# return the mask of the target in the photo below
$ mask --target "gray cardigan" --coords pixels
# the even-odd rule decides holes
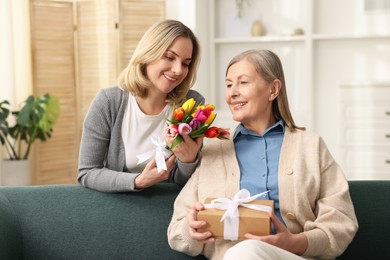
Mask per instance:
[[[134,184],[134,180],[141,173],[130,173],[125,165],[125,151],[121,133],[122,122],[129,95],[129,91],[123,91],[118,87],[113,87],[100,90],[94,99],[91,105],[84,121],[83,130],[80,146],[78,172],[78,180],[81,185],[93,189],[106,192],[120,192],[135,191]],[[183,163],[177,160],[176,165],[170,175],[169,181],[174,182],[182,186],[186,183],[195,169],[199,159],[199,154],[195,163]],[[203,96],[194,90],[190,90],[186,98],[193,98],[197,101],[197,105],[205,101]]]

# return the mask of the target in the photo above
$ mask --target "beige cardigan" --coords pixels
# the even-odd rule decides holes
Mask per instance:
[[[304,232],[308,239],[308,250],[303,254],[304,258],[323,259],[333,259],[344,251],[352,240],[357,230],[358,226],[353,206],[350,198],[348,184],[342,170],[334,160],[321,137],[311,132],[297,130],[292,132],[287,126],[280,155],[278,175],[279,183],[279,194],[281,213],[283,219],[288,229],[293,233]],[[206,197],[225,197],[232,198],[239,190],[240,172],[234,149],[233,141],[213,140],[205,146],[201,162],[196,171],[182,190],[175,201],[173,217],[168,228],[168,240],[172,249],[194,256],[203,253],[207,258],[222,259],[224,252],[237,242],[221,240],[205,245],[191,239],[189,234],[187,216],[192,205],[198,201],[203,202]]]

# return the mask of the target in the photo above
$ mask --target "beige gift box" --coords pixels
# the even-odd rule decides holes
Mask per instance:
[[[268,212],[256,210],[248,208],[242,206],[238,206],[239,218],[238,236],[238,240],[242,240],[245,239],[244,234],[249,233],[259,236],[268,235],[271,233],[271,222],[270,217]],[[206,221],[208,225],[204,228],[198,229],[198,232],[203,232],[210,231],[214,237],[220,239],[224,239],[224,222],[220,222],[222,217],[227,211],[213,208],[209,208],[198,212],[197,219]],[[273,210],[274,206],[274,200],[255,200],[246,204],[262,205],[271,207]],[[214,198],[207,198],[203,204],[209,204]]]

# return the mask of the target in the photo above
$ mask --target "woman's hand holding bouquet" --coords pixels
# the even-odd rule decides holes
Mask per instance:
[[[178,146],[179,144],[183,142],[190,145],[197,145],[199,148],[202,143],[204,137],[210,138],[229,139],[229,129],[211,126],[216,116],[214,105],[208,104],[195,107],[195,101],[192,97],[184,103],[181,107],[175,108],[170,119],[167,120],[166,137],[166,141],[169,150],[174,151],[179,160],[178,154],[186,152],[182,149],[182,145]]]

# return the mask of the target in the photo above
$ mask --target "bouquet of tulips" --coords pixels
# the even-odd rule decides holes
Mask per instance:
[[[196,101],[192,98],[184,102],[182,106],[174,109],[173,113],[170,119],[167,120],[168,122],[167,132],[170,137],[174,138],[170,150],[172,150],[179,144],[183,141],[182,134],[188,134],[192,139],[202,136],[209,138],[229,139],[229,129],[216,127],[210,127],[216,117],[215,108],[213,104],[202,105],[195,107]]]

